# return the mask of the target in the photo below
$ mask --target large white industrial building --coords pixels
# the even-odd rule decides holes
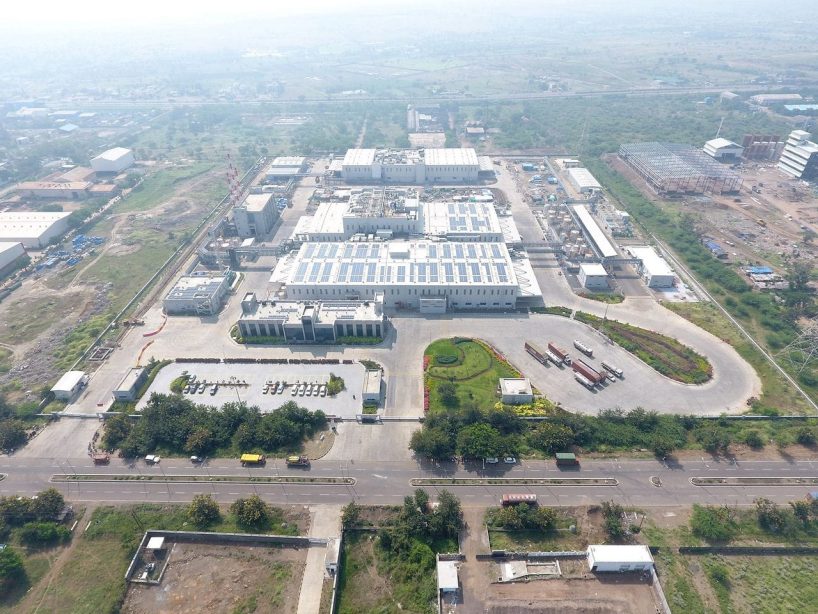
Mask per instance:
[[[47,246],[50,242],[64,234],[68,229],[69,212],[41,212],[19,211],[17,212],[0,212],[0,241],[9,242],[21,242],[26,249],[38,249]]]
[[[570,182],[579,193],[585,194],[595,192],[601,190],[601,186],[588,169],[579,167],[571,167],[566,170]]]
[[[108,150],[91,159],[91,166],[95,173],[118,173],[132,166],[135,162],[133,152],[128,148],[116,147]]]
[[[611,243],[604,232],[599,226],[585,205],[574,205],[571,209],[578,224],[590,246],[591,245],[598,257],[603,260],[614,258],[618,255],[615,248]]]
[[[651,246],[628,246],[627,250],[633,257],[641,260],[641,264],[639,270],[646,284],[651,288],[666,288],[673,287],[676,282],[676,277],[673,271],[664,259]]]
[[[704,152],[717,160],[724,162],[732,162],[740,160],[744,151],[744,147],[722,137],[707,141],[703,148]]]
[[[277,182],[293,178],[304,172],[306,165],[306,158],[299,156],[285,156],[275,158],[268,167],[265,173],[267,182]]]
[[[21,258],[26,255],[26,250],[21,242],[0,242],[0,275],[13,268],[14,264]]]
[[[370,301],[335,300],[313,301],[258,301],[255,292],[246,294],[241,304],[242,312],[238,324],[240,334],[244,339],[261,337],[280,338],[287,342],[333,342],[344,337],[384,337],[387,320],[383,311],[383,295],[377,295]]]
[[[420,235],[439,240],[519,243],[521,239],[511,216],[499,218],[494,208],[491,193],[465,196],[445,201],[421,202],[415,190],[375,189],[353,191],[347,202],[325,202],[320,205],[313,216],[301,216],[291,236],[294,241],[341,241],[351,239],[355,234],[372,235],[380,239],[387,239],[394,236]]]
[[[414,150],[382,149],[349,149],[346,154],[342,163],[342,176],[346,182],[377,182],[411,184],[438,183],[469,183],[478,181],[480,166],[476,152],[473,148],[429,148]]]
[[[377,294],[383,294],[385,307],[418,309],[426,313],[441,313],[447,310],[507,310],[541,298],[541,293],[529,261],[525,259],[512,259],[504,243],[435,242],[427,240],[411,241],[323,243],[304,243],[298,252],[278,262],[270,282],[284,284],[287,300],[373,300]]]
[[[181,277],[166,296],[163,302],[163,307],[166,314],[171,315],[213,315],[219,311],[230,288],[231,274],[205,274],[188,275]]]
[[[271,231],[278,217],[278,212],[273,201],[273,195],[268,193],[248,195],[241,204],[234,207],[233,212],[234,221],[238,235],[243,238],[258,237],[264,237]]]
[[[778,168],[792,177],[799,179],[810,180],[818,178],[818,144],[810,141],[811,133],[801,130],[796,130],[790,133],[778,162]]]

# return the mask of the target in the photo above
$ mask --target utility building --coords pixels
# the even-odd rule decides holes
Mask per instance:
[[[585,288],[591,290],[609,290],[609,281],[608,274],[603,265],[596,263],[581,263],[578,279],[581,285]]]
[[[273,160],[266,171],[266,180],[271,183],[278,182],[296,177],[305,171],[306,163],[306,158],[298,156],[287,156],[283,157],[278,157]]]
[[[233,212],[234,221],[238,235],[243,238],[258,237],[264,237],[271,232],[278,217],[278,212],[273,201],[273,194],[251,194],[246,197],[242,204],[235,206]]]
[[[653,288],[666,288],[673,287],[676,282],[676,277],[674,272],[665,260],[650,246],[630,246],[626,249],[634,258],[638,258],[641,262],[639,266],[639,271],[648,287]]]
[[[163,307],[166,314],[171,315],[214,315],[220,310],[230,287],[230,273],[213,275],[209,274],[194,274],[181,277],[167,294],[163,302]]]
[[[119,173],[128,168],[134,165],[135,161],[132,150],[126,148],[119,147],[110,149],[91,159],[91,166],[95,173]]]
[[[116,401],[131,402],[135,400],[137,393],[140,387],[145,381],[147,377],[147,370],[142,367],[136,367],[130,369],[113,392],[113,395]]]
[[[583,194],[593,193],[601,190],[601,186],[587,168],[569,168],[566,170],[570,182],[577,191]]]
[[[68,219],[71,214],[67,212],[0,212],[0,241],[21,242],[26,249],[37,249],[47,246],[50,242],[64,234],[68,229]]]
[[[64,374],[52,388],[51,391],[54,395],[55,399],[68,402],[72,401],[83,387],[87,385],[89,379],[86,373],[82,371],[69,371]]]
[[[648,545],[590,545],[587,549],[587,560],[590,572],[619,572],[650,571],[654,566],[654,561]]]
[[[529,378],[500,378],[499,385],[501,396],[501,401],[506,404],[510,404],[517,405],[531,403],[533,400],[533,391]]]
[[[801,130],[795,130],[789,135],[778,163],[778,168],[794,178],[806,180],[818,179],[818,144],[809,140],[811,133]]]

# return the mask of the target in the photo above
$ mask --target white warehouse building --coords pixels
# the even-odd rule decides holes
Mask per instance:
[[[646,284],[651,288],[667,288],[674,287],[676,282],[676,277],[674,272],[665,260],[651,246],[628,246],[626,249],[633,257],[641,260],[641,264],[639,270]]]
[[[0,275],[4,274],[7,270],[10,270],[19,259],[26,255],[26,250],[21,242],[4,242],[0,241]]]
[[[456,310],[508,310],[524,304],[540,304],[541,293],[529,261],[525,259],[512,259],[505,245],[501,243],[439,243],[426,240],[411,241],[324,243],[304,243],[297,253],[279,261],[271,277],[271,282],[285,284],[287,300],[372,300],[378,294],[383,294],[385,307],[418,309],[425,313],[441,313],[450,308]]]
[[[430,148],[414,150],[380,149],[348,149],[342,163],[342,178],[348,182],[367,182],[413,184],[436,183],[472,183],[478,181],[480,166],[477,155],[473,148]]]
[[[108,150],[91,159],[91,167],[95,173],[118,173],[134,165],[135,159],[132,150],[126,148],[118,147]]]
[[[249,194],[242,203],[233,208],[233,217],[238,235],[243,238],[258,237],[265,237],[272,229],[279,216],[273,200],[273,195],[269,193]]]
[[[601,186],[587,168],[573,167],[571,168],[567,168],[568,177],[570,182],[577,191],[583,194],[595,192],[601,190]]]
[[[739,160],[742,156],[744,149],[742,146],[724,138],[716,138],[706,142],[703,149],[705,153],[719,161],[728,162],[734,162]]]
[[[19,211],[17,212],[0,212],[0,241],[7,242],[21,242],[26,249],[37,249],[47,246],[50,242],[64,234],[68,229],[68,220],[71,214],[67,212],[39,212]]]

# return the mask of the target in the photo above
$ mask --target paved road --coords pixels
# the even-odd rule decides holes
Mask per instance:
[[[584,505],[610,498],[632,506],[681,506],[696,503],[750,505],[756,497],[763,496],[781,502],[803,498],[813,487],[701,487],[690,484],[690,478],[700,476],[818,477],[818,459],[788,462],[780,461],[714,461],[709,458],[668,465],[652,460],[624,460],[584,461],[579,471],[559,471],[551,461],[531,461],[511,467],[504,465],[484,470],[480,465],[421,465],[413,461],[316,461],[310,470],[287,469],[280,460],[269,462],[266,468],[241,469],[235,459],[213,459],[204,467],[195,467],[183,459],[163,459],[160,466],[149,467],[140,462],[130,465],[116,458],[108,467],[94,467],[88,458],[71,458],[30,459],[1,457],[0,471],[8,476],[0,485],[0,495],[30,495],[51,485],[50,478],[55,473],[143,474],[158,477],[164,475],[263,475],[348,476],[357,479],[355,486],[327,486],[213,483],[115,482],[71,484],[55,484],[71,501],[108,503],[161,502],[187,502],[197,493],[210,493],[225,503],[256,492],[272,504],[337,505],[354,500],[367,504],[397,504],[414,489],[409,480],[421,477],[510,477],[527,478],[584,477],[613,477],[620,481],[616,487],[567,486],[563,487],[527,486],[508,486],[448,487],[468,506],[486,506],[497,502],[503,492],[534,492],[545,505]],[[651,482],[652,475],[660,478],[662,486],[657,488]]]

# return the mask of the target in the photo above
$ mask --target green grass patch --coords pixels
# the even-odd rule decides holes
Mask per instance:
[[[135,212],[142,211],[152,208],[171,195],[177,188],[179,183],[191,179],[208,171],[214,166],[210,163],[197,163],[189,166],[161,170],[145,178],[140,185],[125,198],[116,208],[117,212]]]
[[[498,402],[497,387],[499,378],[519,377],[519,373],[488,346],[478,341],[456,338],[437,340],[427,347],[425,354],[428,364],[426,372],[426,380],[430,390],[430,410],[444,410],[460,406],[472,405],[482,409],[492,408]],[[454,397],[439,394],[440,385],[454,385]]]
[[[673,612],[683,612],[687,614],[711,614],[695,587],[693,580],[693,575],[686,559],[679,555],[668,539],[664,532],[654,527],[646,527],[641,530],[649,545],[661,547],[659,551],[654,558],[657,570],[668,603]]]
[[[12,362],[11,358],[13,354],[10,350],[0,347],[0,374],[6,373],[10,370],[12,366]]]
[[[581,297],[608,304],[618,304],[623,302],[625,297],[621,294],[610,292],[599,292],[595,293],[581,293]]]
[[[660,373],[677,381],[688,384],[701,384],[712,379],[712,367],[705,357],[674,339],[656,332],[614,320],[604,319],[582,312],[577,312],[574,318],[605,333],[611,340],[636,356]]]

